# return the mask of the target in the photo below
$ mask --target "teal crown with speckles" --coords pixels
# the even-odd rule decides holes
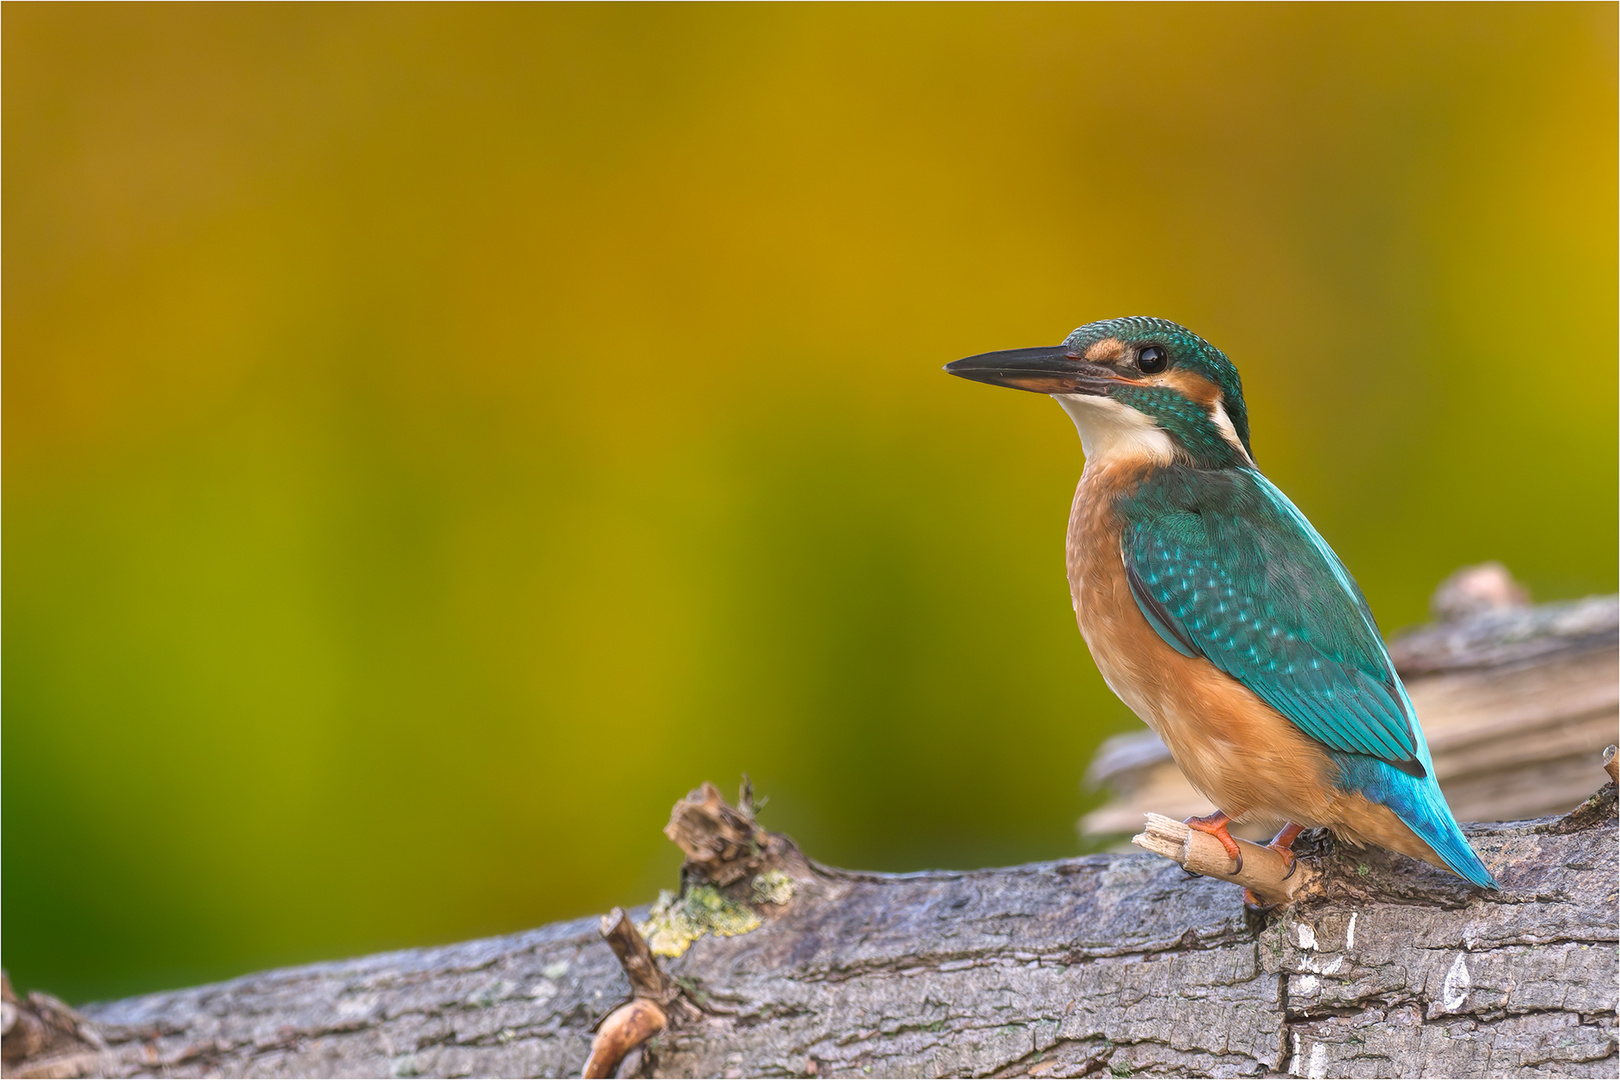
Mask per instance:
[[[1115,338],[1134,349],[1156,344],[1168,351],[1172,365],[1195,372],[1220,388],[1226,411],[1239,438],[1252,459],[1248,418],[1239,373],[1228,357],[1216,347],[1179,324],[1155,317],[1129,316],[1091,323],[1074,330],[1064,341],[1065,346],[1078,353],[1107,338]],[[1123,401],[1155,416],[1161,424],[1185,442],[1206,442],[1210,432],[1201,430],[1211,425],[1194,422],[1198,417],[1181,415],[1191,403],[1170,391],[1133,390],[1140,401]],[[1220,447],[1210,443],[1209,449],[1219,455]]]

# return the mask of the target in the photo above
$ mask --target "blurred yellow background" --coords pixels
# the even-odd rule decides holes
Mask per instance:
[[[4,497],[3,960],[17,982],[80,1000],[223,977],[261,967],[492,934],[647,900],[676,879],[677,853],[659,833],[673,800],[705,778],[732,789],[744,769],[771,802],[762,819],[826,862],[891,871],[1076,855],[1081,772],[1098,741],[1137,723],[1102,685],[1075,629],[1063,577],[1063,523],[1082,459],[1071,423],[1049,402],[947,378],[939,365],[978,351],[1050,343],[1094,318],[1151,313],[1184,322],[1226,350],[1245,373],[1259,463],[1312,518],[1357,574],[1386,631],[1421,620],[1432,585],[1461,563],[1501,558],[1544,600],[1616,589],[1616,10],[1615,6],[10,6],[4,7]]]

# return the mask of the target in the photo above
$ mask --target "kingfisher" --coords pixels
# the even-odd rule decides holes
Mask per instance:
[[[1255,465],[1239,372],[1225,353],[1183,326],[1157,317],[1124,317],[1082,325],[1057,346],[992,352],[952,362],[944,370],[969,380],[1052,396],[1075,422],[1085,461],[1068,522],[1065,565],[1079,629],[1110,689],[1160,736],[1184,775],[1217,809],[1186,824],[1215,837],[1240,870],[1242,854],[1227,828],[1236,821],[1282,823],[1270,845],[1294,872],[1293,842],[1305,827],[1325,827],[1353,845],[1376,844],[1453,872],[1481,889],[1498,887],[1460,829],[1434,777],[1433,762],[1413,706],[1392,662],[1365,597],[1344,564],[1303,514]]]

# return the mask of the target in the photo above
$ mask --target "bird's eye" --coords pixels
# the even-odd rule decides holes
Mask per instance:
[[[1164,371],[1168,365],[1168,357],[1165,349],[1158,346],[1149,346],[1140,350],[1137,357],[1137,365],[1140,371],[1146,374],[1154,374]]]

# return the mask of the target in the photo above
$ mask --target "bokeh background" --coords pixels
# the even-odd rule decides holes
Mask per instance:
[[[976,866],[1077,854],[1082,770],[1098,741],[1137,723],[1103,687],[1074,628],[1062,572],[1062,532],[1082,454],[1069,421],[1048,401],[946,378],[939,365],[982,350],[1056,342],[1076,324],[1126,313],[1171,316],[1220,344],[1245,371],[1259,460],[1353,567],[1387,631],[1421,620],[1434,583],[1460,564],[1499,557],[1544,600],[1616,588],[1616,6],[96,6],[10,4],[3,11],[4,498],[3,959],[17,983],[80,1000],[213,979],[267,966],[499,933],[646,900],[676,880],[677,854],[659,833],[672,801],[705,778],[731,788],[745,769],[771,801],[763,820],[829,863],[888,870]]]

